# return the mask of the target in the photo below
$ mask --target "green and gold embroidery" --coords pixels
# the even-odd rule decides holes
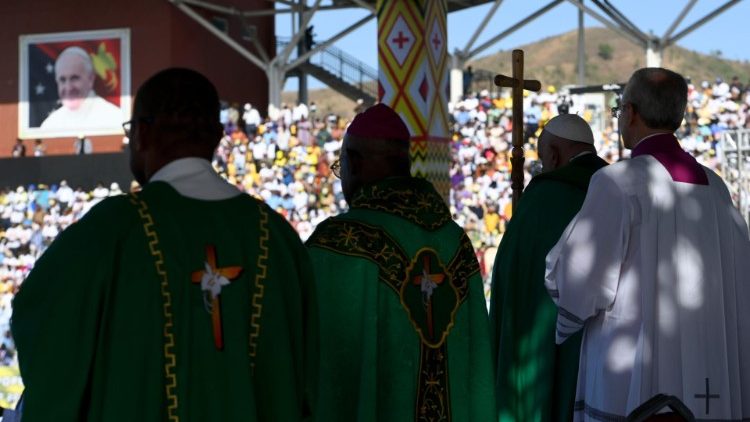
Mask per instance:
[[[446,422],[451,420],[449,392],[449,383],[447,365],[447,347],[444,343],[439,348],[421,347],[420,354],[420,381],[418,385],[415,420],[421,422]]]
[[[460,304],[459,292],[454,285],[454,281],[440,260],[436,251],[430,248],[422,248],[411,262],[407,270],[407,282],[403,283],[399,292],[401,302],[421,339],[422,343],[432,348],[438,348],[443,345],[453,324],[456,312]],[[433,313],[433,305],[444,311],[437,314]]]
[[[443,199],[432,187],[428,182],[414,178],[397,178],[384,181],[377,184],[365,186],[356,194],[351,204],[352,208],[359,208],[386,212],[403,218],[428,230],[435,230],[441,227],[451,220],[451,215]]]
[[[330,250],[344,255],[361,257],[372,261],[379,266],[379,279],[388,285],[398,294],[400,288],[406,277],[406,271],[409,261],[406,255],[395,240],[380,228],[351,220],[328,220],[319,226],[306,244]]]
[[[459,293],[459,299],[461,303],[465,300],[468,295],[469,281],[472,276],[480,272],[479,264],[474,251],[471,241],[468,236],[464,233],[461,237],[459,248],[456,254],[451,261],[448,267],[448,272],[451,276],[455,286]]]
[[[381,228],[352,220],[334,219],[325,222],[317,228],[313,236],[308,240],[307,245],[330,250],[343,255],[360,257],[376,263],[379,269],[379,279],[393,289],[398,296],[420,338],[420,361],[417,397],[415,405],[415,419],[419,421],[451,421],[450,407],[447,350],[447,337],[454,324],[457,311],[468,295],[469,279],[480,270],[470,239],[463,233],[458,250],[447,266],[442,263],[437,252],[430,248],[421,248],[411,260],[397,242]],[[450,312],[433,313],[433,305],[441,310],[450,309]]]

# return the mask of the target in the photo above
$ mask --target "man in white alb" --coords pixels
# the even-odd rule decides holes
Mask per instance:
[[[76,130],[96,128],[119,128],[124,119],[122,111],[116,106],[97,95],[94,90],[95,75],[93,65],[89,54],[83,49],[79,47],[68,47],[60,53],[55,63],[55,78],[61,107],[53,111],[41,124],[41,129],[64,130]]]
[[[727,188],[719,177],[683,151],[673,133],[681,125],[687,101],[687,86],[683,76],[662,68],[638,69],[627,83],[617,116],[625,147],[632,149],[632,158],[604,168],[593,176],[584,205],[547,257],[546,287],[558,307],[557,343],[584,327],[578,380],[575,420],[622,420],[639,405],[658,393],[673,395],[683,401],[699,420],[748,420],[750,416],[750,306],[750,242],[746,224],[732,204]]]

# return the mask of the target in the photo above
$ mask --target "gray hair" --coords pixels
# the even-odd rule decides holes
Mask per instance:
[[[55,65],[55,70],[56,76],[59,72],[59,64],[62,58],[68,55],[78,56],[83,59],[83,64],[87,74],[93,74],[93,64],[91,58],[87,52],[82,48],[77,46],[73,46],[65,49],[59,54],[56,60]]]
[[[683,120],[687,103],[687,84],[685,80],[680,74],[664,68],[643,68],[634,72],[626,86],[623,96],[623,103],[630,103],[635,109],[649,128],[656,129],[668,129],[673,131],[679,128]]]

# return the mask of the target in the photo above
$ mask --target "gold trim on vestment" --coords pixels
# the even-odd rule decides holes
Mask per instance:
[[[137,207],[138,213],[142,221],[145,234],[149,244],[150,253],[154,259],[155,268],[160,280],[160,285],[163,302],[164,325],[163,330],[164,344],[163,348],[165,361],[164,366],[168,421],[179,422],[178,409],[178,398],[176,393],[177,381],[175,372],[176,362],[176,356],[174,352],[175,343],[173,327],[172,301],[168,286],[168,277],[164,265],[164,256],[160,248],[158,236],[154,228],[154,222],[146,203],[132,192],[129,197],[131,203]]]
[[[264,283],[268,272],[267,263],[269,255],[268,240],[269,240],[268,219],[268,212],[263,205],[259,205],[259,252],[256,265],[257,271],[255,279],[254,292],[252,296],[252,312],[250,321],[251,329],[249,337],[249,355],[251,358],[251,370],[254,374],[255,360],[257,352],[257,343],[261,328],[262,305],[265,289]]]

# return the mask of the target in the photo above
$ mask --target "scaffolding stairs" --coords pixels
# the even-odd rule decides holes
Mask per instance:
[[[309,60],[301,64],[287,73],[287,77],[292,76],[299,76],[300,71],[314,77],[335,91],[354,101],[362,100],[365,106],[374,105],[378,96],[377,82],[378,74],[377,70],[335,46],[329,46],[312,55]],[[278,39],[276,44],[280,49],[288,44],[288,40]]]

